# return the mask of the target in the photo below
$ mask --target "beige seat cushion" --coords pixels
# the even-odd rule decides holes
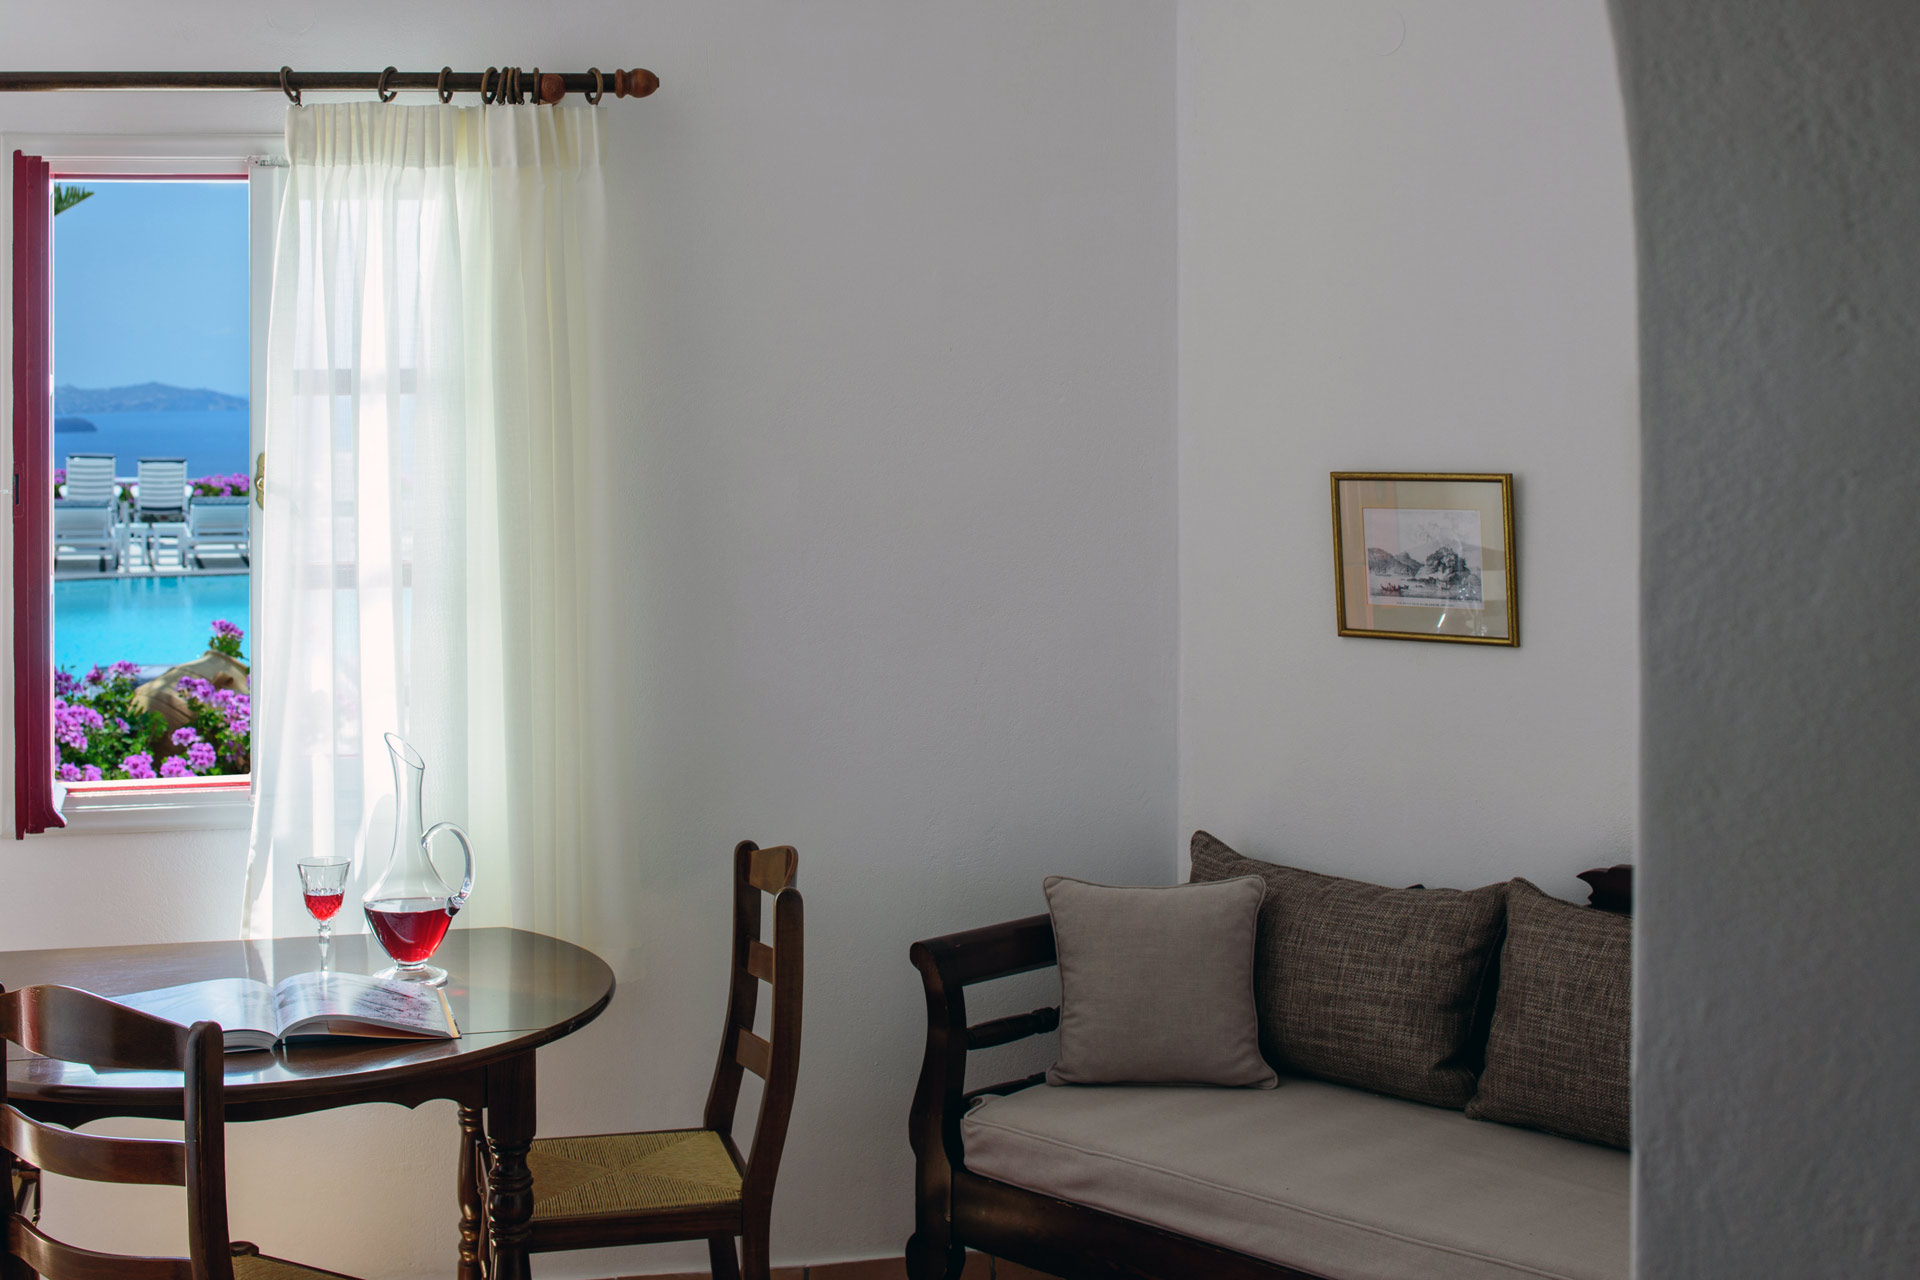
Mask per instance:
[[[534,1220],[641,1213],[666,1209],[709,1208],[739,1203],[742,1191],[741,1174],[718,1134],[708,1130],[679,1130],[540,1139],[534,1142],[527,1158],[533,1182]]]
[[[978,1104],[961,1122],[966,1164],[972,1172],[1336,1280],[1520,1280],[1625,1280],[1629,1272],[1627,1153],[1526,1130],[1474,1122],[1462,1114],[1304,1078],[1285,1078],[1276,1090],[1239,1091],[1173,1086],[1040,1086]]]

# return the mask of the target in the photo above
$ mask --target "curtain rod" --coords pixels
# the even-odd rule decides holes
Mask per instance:
[[[298,106],[302,92],[375,92],[386,102],[402,91],[433,91],[445,103],[456,93],[477,92],[486,103],[553,103],[569,92],[583,93],[589,103],[597,103],[606,91],[617,97],[646,97],[659,88],[659,77],[645,69],[559,73],[490,67],[480,72],[454,72],[449,66],[438,72],[401,72],[391,66],[380,72],[295,71],[287,66],[276,72],[91,71],[73,72],[24,71],[0,72],[0,92],[171,90],[281,91]]]

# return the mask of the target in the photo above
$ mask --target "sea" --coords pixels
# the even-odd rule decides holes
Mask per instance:
[[[249,413],[243,410],[93,412],[58,415],[53,444],[53,466],[63,469],[70,453],[113,453],[116,477],[135,479],[139,458],[186,458],[189,477],[251,471],[249,451]],[[60,421],[77,417],[93,424],[93,431],[60,429]]]

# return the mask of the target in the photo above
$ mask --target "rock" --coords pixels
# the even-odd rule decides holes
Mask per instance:
[[[1473,571],[1463,556],[1453,549],[1442,547],[1430,554],[1415,576],[1417,581],[1434,581],[1449,588],[1458,589],[1468,584],[1473,576]]]
[[[226,654],[209,650],[193,662],[168,668],[162,675],[139,686],[130,701],[134,710],[155,712],[166,722],[168,733],[189,723],[192,717],[185,701],[175,690],[179,680],[189,676],[205,679],[217,689],[228,689],[244,693],[249,691],[250,670],[247,664]]]
[[[1413,577],[1420,571],[1421,563],[1403,554],[1389,553],[1377,547],[1367,547],[1367,558],[1369,569],[1376,577]]]

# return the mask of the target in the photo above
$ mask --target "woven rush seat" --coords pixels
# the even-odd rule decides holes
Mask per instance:
[[[352,1280],[338,1273],[304,1266],[253,1252],[254,1246],[237,1242],[233,1246],[233,1264],[235,1280]]]
[[[639,1213],[668,1209],[722,1208],[742,1202],[742,1175],[718,1133],[707,1129],[678,1130],[536,1139],[526,1160],[533,1179],[533,1221]]]

